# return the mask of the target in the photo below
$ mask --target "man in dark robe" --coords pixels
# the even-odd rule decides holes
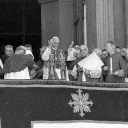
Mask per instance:
[[[109,54],[104,60],[104,64],[103,69],[105,77],[105,82],[112,83],[120,83],[125,82],[125,75],[127,72],[127,67],[125,62],[123,58],[117,53],[115,53],[115,50],[116,46],[114,42],[110,41],[108,43],[107,41],[106,49]]]
[[[32,62],[33,58],[33,56],[30,50],[27,50],[24,46],[20,46],[19,48],[18,46],[15,52],[15,54],[14,54],[8,58],[5,62],[2,72],[4,75],[4,79],[30,79],[30,77],[28,67],[31,62]]]

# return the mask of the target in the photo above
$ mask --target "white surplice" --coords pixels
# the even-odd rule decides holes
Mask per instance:
[[[4,79],[30,79],[30,77],[28,67],[25,68],[25,69],[19,72],[14,72],[8,73],[4,75]]]

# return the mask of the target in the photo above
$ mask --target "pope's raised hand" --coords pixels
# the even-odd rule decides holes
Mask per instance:
[[[48,41],[49,46],[47,47],[51,48],[52,46],[52,42],[53,41],[49,40]]]
[[[70,48],[72,48],[74,44],[74,41],[72,41],[69,47]]]

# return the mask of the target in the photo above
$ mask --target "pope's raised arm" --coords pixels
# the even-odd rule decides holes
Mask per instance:
[[[50,41],[48,40],[49,45],[46,49],[42,54],[41,57],[43,61],[48,61],[49,59],[49,57],[51,53],[52,42],[52,38]]]
[[[41,57],[43,61],[48,61],[49,59],[49,57],[51,53],[51,49],[50,48],[46,48],[46,49],[42,55]]]

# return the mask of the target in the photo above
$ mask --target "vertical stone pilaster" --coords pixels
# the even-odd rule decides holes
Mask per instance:
[[[87,8],[85,3],[84,5],[84,44],[87,48],[87,17],[86,19],[87,13],[87,9],[86,11]]]
[[[126,43],[128,47],[128,0],[125,0],[125,16],[126,28]]]
[[[89,53],[91,53],[93,49],[97,47],[97,30],[96,26],[97,28],[96,21],[96,0],[86,0],[86,17],[87,27],[86,25],[87,31],[87,45],[89,49]]]
[[[113,11],[113,0],[96,0],[96,19],[97,35],[97,48],[104,49],[102,48],[106,48],[105,47],[106,42],[111,41],[109,40],[114,41],[114,26]]]
[[[61,39],[60,48],[61,48],[65,50],[67,50],[67,49],[71,43],[71,41],[74,41],[74,31],[73,16],[73,0],[59,0],[59,21],[58,25],[59,33],[60,41]]]
[[[58,27],[59,21],[59,1],[57,0],[38,0],[41,5],[41,34],[42,42],[42,46],[47,46],[48,44],[48,40],[49,40],[54,36],[59,36],[59,25]]]
[[[126,29],[125,14],[125,0],[113,0],[114,10],[113,8],[114,14],[114,39],[116,44],[121,47],[126,47]]]
[[[42,40],[42,45],[47,45],[46,41],[47,42],[47,38],[46,37],[47,37],[47,32],[46,31],[47,31],[47,28],[46,28],[46,20],[45,20],[46,15],[44,9],[45,9],[44,7],[41,7],[41,14],[43,15],[41,16],[41,40]],[[42,5],[43,6],[43,5]],[[42,13],[43,13],[43,14]]]
[[[49,40],[54,36],[58,36],[60,39],[60,48],[67,50],[72,40],[74,40],[74,34],[73,36],[74,31],[73,16],[73,0],[42,0],[38,0],[41,5],[41,27],[42,33],[41,31],[42,39],[42,45],[48,45],[48,40]]]

